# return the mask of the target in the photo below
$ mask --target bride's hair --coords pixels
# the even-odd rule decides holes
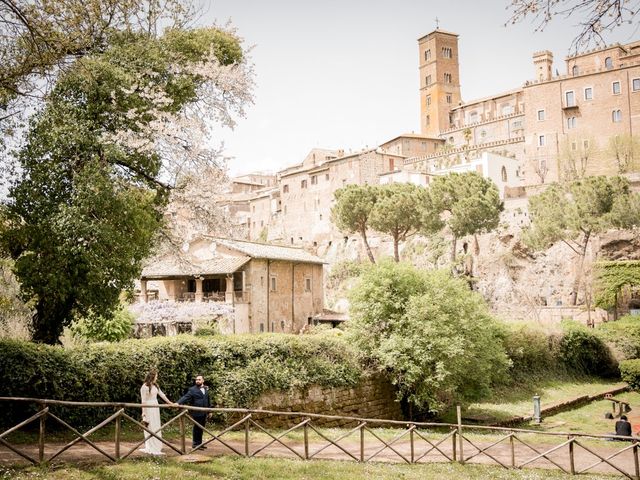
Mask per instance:
[[[151,369],[147,374],[145,378],[144,383],[148,388],[150,390],[153,384],[154,385],[155,383],[155,378],[157,375],[157,370],[155,369]]]

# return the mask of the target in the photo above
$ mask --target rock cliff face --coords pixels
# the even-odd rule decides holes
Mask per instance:
[[[553,322],[568,317],[586,320],[602,320],[607,313],[601,311],[587,315],[586,306],[591,303],[590,279],[593,262],[600,259],[617,260],[640,260],[640,231],[610,231],[593,238],[585,260],[583,278],[587,286],[585,294],[584,281],[578,293],[577,308],[571,305],[573,285],[579,258],[568,246],[560,242],[541,252],[533,252],[524,245],[521,239],[521,225],[514,222],[509,223],[503,222],[501,229],[478,237],[462,239],[458,242],[460,259],[465,269],[472,271],[475,280],[474,287],[487,301],[494,313],[505,320],[534,320],[544,323]],[[442,265],[448,258],[448,241],[444,245],[444,252],[435,252],[443,246],[421,237],[415,237],[402,245],[401,256],[421,268],[432,268],[436,265]],[[333,244],[320,253],[329,263],[329,268],[338,261],[349,260],[368,262],[359,237],[351,236],[346,240]],[[345,286],[327,290],[327,304],[334,308],[343,309],[347,307]],[[389,240],[373,235],[370,240],[376,258],[392,255],[392,245]],[[465,242],[470,246],[465,253],[462,249]]]

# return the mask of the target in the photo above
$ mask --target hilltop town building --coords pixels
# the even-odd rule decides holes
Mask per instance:
[[[152,298],[161,301],[206,302],[225,302],[234,306],[233,333],[252,333],[267,332],[296,333],[312,322],[312,318],[323,313],[323,261],[300,248],[270,245],[243,241],[208,237],[204,236],[193,241],[182,252],[173,251],[151,260],[143,270],[140,282],[140,300],[145,302]]]
[[[348,184],[378,184],[406,182],[427,186],[433,177],[453,172],[474,171],[491,180],[497,185],[502,198],[521,209],[523,202],[513,197],[523,197],[529,188],[554,181],[577,178],[586,175],[627,173],[630,166],[615,160],[624,155],[631,137],[640,131],[640,42],[623,45],[618,44],[565,58],[566,73],[561,75],[554,66],[552,53],[546,50],[533,53],[534,76],[517,88],[468,102],[462,102],[458,34],[437,29],[418,39],[419,70],[420,132],[400,135],[374,148],[347,154],[342,150],[313,149],[302,162],[277,173],[274,182],[235,194],[245,210],[238,209],[237,221],[245,227],[245,233],[250,240],[276,241],[286,244],[314,246],[329,245],[344,235],[332,225],[330,217],[334,191]]]

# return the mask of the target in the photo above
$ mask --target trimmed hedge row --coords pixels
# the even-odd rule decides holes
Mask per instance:
[[[356,353],[348,344],[339,338],[320,336],[264,335],[202,338],[183,334],[183,336],[133,340],[112,344],[95,344],[72,349],[7,340],[0,341],[0,396],[45,398],[77,401],[140,402],[139,389],[149,368],[156,367],[159,372],[159,385],[171,400],[177,400],[198,374],[204,375],[212,393],[212,401],[219,406],[247,407],[261,394],[270,390],[303,389],[315,384],[327,387],[353,386],[358,383],[364,373],[358,362]],[[98,412],[94,409],[69,409],[64,415],[78,425],[88,425],[104,417],[105,412]],[[7,413],[0,421],[13,422],[32,414],[34,410],[23,405],[2,406]]]
[[[565,322],[562,333],[549,335],[541,331],[525,327],[504,328],[503,341],[508,357],[512,360],[511,377],[515,381],[522,377],[540,377],[552,374],[561,374],[565,373],[606,377],[616,377],[618,373],[618,364],[610,348],[595,331],[571,322]]]

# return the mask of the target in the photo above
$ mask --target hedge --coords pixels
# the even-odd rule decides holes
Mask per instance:
[[[640,389],[640,359],[633,359],[631,360],[627,360],[620,362],[620,367],[621,376],[623,381],[629,384],[629,386],[635,390]]]
[[[523,377],[540,377],[548,375],[567,373],[577,375],[586,375],[610,378],[618,376],[618,365],[612,351],[599,335],[593,330],[572,322],[563,322],[563,332],[559,334],[547,334],[529,327],[515,326],[505,328],[502,335],[505,348],[508,356],[512,362],[511,377],[515,381]]]
[[[325,387],[343,387],[356,385],[364,373],[358,362],[356,352],[342,339],[323,336],[264,335],[260,336],[208,337],[197,337],[186,335],[127,341],[113,344],[101,343],[70,349],[54,346],[38,345],[22,341],[0,340],[0,396],[46,398],[63,400],[105,402],[140,402],[139,390],[147,371],[154,366],[159,372],[159,385],[171,400],[177,400],[192,383],[194,376],[202,373],[211,389],[214,405],[232,407],[249,407],[259,395],[271,390],[303,389],[315,384]],[[107,411],[75,408],[63,411],[76,425],[88,425],[105,418]],[[33,409],[21,405],[2,405],[6,413],[0,422],[13,423],[33,413]]]

